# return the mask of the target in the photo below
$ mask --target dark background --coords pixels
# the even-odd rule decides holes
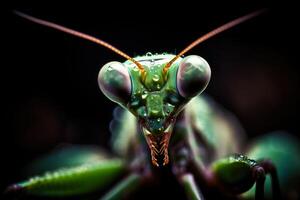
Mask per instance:
[[[44,2],[40,5],[13,2],[5,9],[3,46],[2,78],[3,126],[1,137],[2,156],[4,168],[1,172],[1,190],[5,185],[24,179],[21,171],[30,161],[48,152],[60,143],[97,144],[108,148],[110,135],[108,127],[115,104],[108,100],[98,88],[97,77],[100,67],[112,60],[124,62],[123,58],[102,47],[87,41],[32,23],[12,14],[13,9],[75,29],[98,37],[112,44],[132,56],[144,54],[148,52],[157,53],[167,52],[172,53],[178,52],[191,42],[208,31],[236,18],[261,8],[269,8],[268,12],[219,35],[201,44],[188,53],[203,56],[210,64],[212,71],[212,78],[206,92],[231,111],[238,117],[250,138],[275,130],[285,130],[296,136],[300,130],[297,117],[299,112],[299,84],[298,63],[299,51],[298,10],[288,1],[282,4],[265,1],[226,1],[225,5],[219,1],[178,2],[174,2],[164,6],[159,3],[147,1],[134,4],[114,2],[109,4],[72,3],[67,6]]]

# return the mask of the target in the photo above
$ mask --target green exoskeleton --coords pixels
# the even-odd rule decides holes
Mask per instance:
[[[57,197],[84,194],[110,187],[117,179],[123,177],[123,180],[116,184],[102,199],[118,199],[142,186],[150,183],[158,170],[169,166],[174,176],[183,187],[188,199],[204,199],[201,188],[211,188],[221,192],[219,196],[230,197],[263,199],[265,197],[281,199],[281,190],[287,199],[292,194],[297,196],[296,187],[293,181],[298,181],[300,164],[297,158],[300,152],[298,143],[293,137],[282,133],[274,133],[259,138],[245,149],[240,139],[244,137],[242,129],[232,114],[222,108],[207,96],[201,95],[210,81],[211,71],[209,64],[202,57],[195,55],[183,56],[193,47],[217,34],[258,15],[262,11],[258,11],[232,21],[220,27],[197,39],[177,55],[167,54],[148,54],[133,58],[109,44],[101,40],[77,31],[18,12],[18,15],[36,23],[44,25],[97,43],[111,50],[127,59],[124,63],[114,61],[108,63],[101,68],[98,77],[99,86],[104,95],[121,106],[114,111],[114,118],[111,124],[111,130],[113,135],[112,148],[119,157],[112,159],[99,153],[96,157],[93,151],[80,149],[73,153],[71,159],[63,159],[72,153],[65,153],[64,158],[55,161],[59,164],[44,175],[37,176],[21,183],[15,184],[7,189],[11,192],[22,191],[26,194]],[[52,159],[47,159],[42,162],[49,164],[55,160],[52,154]],[[65,166],[63,169],[56,169]]]

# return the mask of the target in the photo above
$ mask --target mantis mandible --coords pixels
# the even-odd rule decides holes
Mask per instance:
[[[286,156],[296,157],[299,151],[298,145],[290,135],[276,133],[264,136],[261,140],[257,140],[247,152],[242,152],[239,142],[239,126],[231,114],[224,110],[211,99],[204,95],[200,95],[205,89],[210,81],[211,73],[210,67],[206,60],[196,55],[182,56],[199,44],[220,33],[261,14],[264,10],[260,10],[231,21],[211,31],[197,39],[176,55],[170,54],[148,54],[133,58],[106,42],[94,37],[20,12],[15,13],[28,20],[96,43],[118,54],[127,60],[123,63],[114,61],[106,64],[101,68],[98,77],[98,82],[100,89],[106,97],[115,102],[123,109],[118,108],[112,122],[112,127],[113,141],[112,148],[121,157],[114,159],[102,159],[94,163],[86,163],[82,160],[82,165],[59,169],[8,187],[8,191],[13,192],[21,191],[33,195],[52,196],[56,197],[85,194],[107,187],[123,174],[127,174],[124,179],[103,196],[102,199],[118,199],[127,193],[132,192],[145,183],[159,169],[164,168],[170,165],[172,173],[183,187],[188,199],[205,199],[201,187],[215,188],[227,197],[233,197],[262,199],[272,193],[273,199],[281,199],[281,184],[288,182],[289,177],[284,177],[284,170],[289,172],[291,176],[299,176],[298,170],[300,163],[282,170]],[[269,184],[265,195],[265,183],[266,177],[271,177],[271,187]],[[274,146],[284,149],[278,153]]]

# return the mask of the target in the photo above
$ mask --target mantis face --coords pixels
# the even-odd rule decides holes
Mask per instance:
[[[189,100],[203,91],[206,87],[210,79],[211,72],[208,63],[202,58],[198,56],[189,56],[182,58],[180,57],[199,44],[216,35],[256,16],[262,13],[264,10],[257,11],[231,21],[217,28],[198,38],[184,49],[177,55],[166,54],[158,55],[147,54],[146,56],[132,58],[122,51],[102,40],[78,31],[16,11],[15,13],[20,16],[31,21],[81,38],[98,44],[114,52],[127,59],[125,63],[115,62],[108,63],[99,71],[98,82],[101,90],[108,98],[127,109],[137,117],[141,130],[145,137],[151,152],[152,163],[158,167],[161,160],[164,166],[169,162],[168,153],[168,146],[174,124],[178,114]]]
[[[110,99],[128,110],[136,116],[140,127],[151,152],[152,163],[158,167],[161,161],[164,166],[169,162],[168,153],[168,147],[174,124],[178,114],[191,98],[201,93],[206,87],[210,79],[211,72],[208,63],[202,58],[198,56],[188,56],[185,58],[180,58],[175,61],[167,72],[163,72],[166,65],[175,55],[168,54],[154,55],[149,53],[145,56],[133,58],[143,66],[144,70],[139,70],[135,64],[130,61],[124,63],[116,62],[111,62],[104,65],[99,72],[98,81],[101,91]]]

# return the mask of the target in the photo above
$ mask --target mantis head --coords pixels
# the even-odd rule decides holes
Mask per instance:
[[[127,59],[125,63],[115,62],[109,62],[99,71],[98,81],[101,91],[110,99],[127,109],[137,117],[141,130],[145,137],[151,151],[152,163],[158,167],[159,159],[162,160],[162,164],[165,165],[169,162],[168,153],[168,145],[176,118],[179,113],[190,99],[199,94],[205,89],[210,79],[211,72],[208,63],[202,58],[198,56],[189,56],[182,58],[183,55],[200,43],[218,34],[262,13],[265,10],[259,10],[229,22],[213,30],[197,39],[189,45],[176,56],[171,54],[153,55],[148,54],[145,56],[133,58],[106,42],[97,38],[57,24],[30,16],[26,14],[16,11],[16,14],[26,19],[39,24],[56,29],[61,31],[93,42],[105,47]]]
[[[153,55],[148,53],[146,56],[138,57],[134,59],[143,66],[143,71],[139,70],[135,64],[130,61],[124,63],[116,62],[111,62],[104,65],[99,72],[98,81],[101,91],[110,99],[128,110],[136,116],[141,130],[144,135],[150,150],[153,164],[159,166],[160,160],[164,166],[169,162],[168,151],[169,142],[175,121],[178,114],[190,99],[202,92],[206,87],[210,79],[211,72],[208,63],[202,58],[198,56],[188,56],[184,58],[178,58],[172,65],[168,71],[163,71],[168,63],[175,55],[166,54],[160,55]]]

